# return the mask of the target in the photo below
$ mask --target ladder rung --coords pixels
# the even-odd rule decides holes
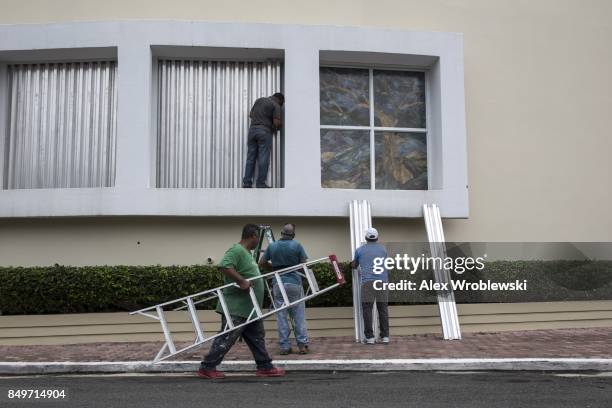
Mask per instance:
[[[204,334],[197,316],[197,312],[192,298],[188,298],[187,300],[188,306],[188,311],[191,318],[194,329],[196,333],[196,336],[199,341],[204,341]]]
[[[158,315],[162,328],[166,342],[168,348],[171,353],[175,353],[176,349],[173,341],[171,335],[163,310],[161,306],[157,306],[156,310],[157,310]]]

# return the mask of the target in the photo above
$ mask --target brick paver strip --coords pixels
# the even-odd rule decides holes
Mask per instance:
[[[526,358],[530,357],[555,358],[612,358],[612,328],[589,328],[585,329],[569,329],[484,333],[465,333],[460,341],[444,341],[440,335],[430,334],[392,337],[390,345],[367,345],[357,344],[349,337],[312,338],[311,343],[311,353],[307,355],[296,355],[280,356],[274,338],[267,341],[269,351],[274,359],[366,359],[405,358]],[[0,346],[0,362],[88,361],[151,361],[163,343],[155,342],[108,342],[64,345]],[[225,360],[248,360],[252,358],[245,343],[237,343],[227,355]],[[176,360],[200,360],[209,346],[205,346],[198,351],[177,356]],[[176,348],[189,344],[179,342]]]

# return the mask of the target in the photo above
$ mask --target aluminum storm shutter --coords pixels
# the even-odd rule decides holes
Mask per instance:
[[[158,64],[157,81],[157,188],[241,188],[247,149],[247,139],[250,107],[257,98],[270,95],[281,90],[281,61],[252,62],[160,60]],[[274,137],[267,184],[274,187],[282,187],[281,147],[281,134],[277,133]]]
[[[117,101],[116,81],[117,63],[110,61],[90,62],[27,64],[8,65],[9,87],[9,118],[8,135],[5,146],[4,189],[86,187],[109,187],[115,184],[116,119]]]

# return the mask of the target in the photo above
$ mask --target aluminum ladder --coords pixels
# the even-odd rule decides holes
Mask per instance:
[[[259,305],[253,287],[248,288],[248,294],[253,304],[253,308],[250,315],[244,323],[237,325],[233,325],[225,298],[222,290],[231,287],[238,287],[237,283],[232,283],[135,311],[129,313],[131,315],[140,315],[159,321],[164,335],[165,342],[152,362],[157,363],[179,354],[199,348],[205,343],[257,320],[264,319],[282,310],[313,298],[336,288],[346,283],[335,254],[326,257],[247,279],[251,281],[263,279],[269,295],[273,300],[271,289],[268,280],[273,278],[278,284],[284,302],[277,308],[272,300],[269,312],[264,312]],[[177,348],[167,320],[165,308],[175,311],[185,310],[193,327],[195,338],[194,343],[182,348]],[[196,305],[217,299],[226,319],[226,325],[221,331],[207,336],[205,331],[200,322],[196,310]],[[282,274],[296,271],[306,279],[308,287],[303,298],[290,302],[281,279]],[[311,266],[322,263],[329,263],[335,274],[336,282],[326,287],[320,287]]]
[[[437,292],[437,297],[444,340],[450,340],[461,339],[461,332],[454,294],[451,288],[451,279],[449,269],[442,267],[437,267],[438,263],[434,262],[434,277],[436,282],[441,283],[447,283],[449,288],[448,290]],[[428,238],[430,245],[431,256],[435,258],[445,259],[447,255],[446,251],[445,240],[439,208],[436,204],[423,204],[423,212]]]

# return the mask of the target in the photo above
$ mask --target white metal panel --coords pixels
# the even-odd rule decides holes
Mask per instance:
[[[108,187],[114,185],[115,176],[116,120],[117,103],[116,80],[117,64],[112,61],[35,64],[14,64],[8,66],[9,88],[10,92],[8,134],[6,145],[3,186],[8,189],[80,187]]]
[[[439,207],[435,204],[425,204],[423,207],[423,213],[432,257],[444,259],[446,255],[445,239],[443,231]],[[461,333],[457,310],[453,291],[451,289],[444,291],[438,291],[437,296],[444,339],[450,340],[457,339],[461,339]],[[434,265],[434,277],[436,282],[441,283],[447,283],[450,288],[451,279],[449,269],[436,267],[437,261]]]
[[[257,98],[270,95],[281,90],[281,61],[253,62],[185,60],[159,60],[158,65],[158,85],[157,174],[157,187],[168,188],[241,188],[247,149],[247,141],[250,108]],[[268,185],[282,188],[281,149],[281,136],[279,132],[274,138],[268,175]]]
[[[351,243],[351,257],[353,257],[357,248],[364,244],[365,240],[365,231],[372,226],[370,202],[363,200],[354,200],[349,203]],[[361,288],[358,270],[354,269],[352,275],[353,299],[353,306],[355,333],[355,339],[358,343],[364,340],[364,329],[363,316],[361,306]],[[376,310],[373,310],[373,323],[377,315]]]

